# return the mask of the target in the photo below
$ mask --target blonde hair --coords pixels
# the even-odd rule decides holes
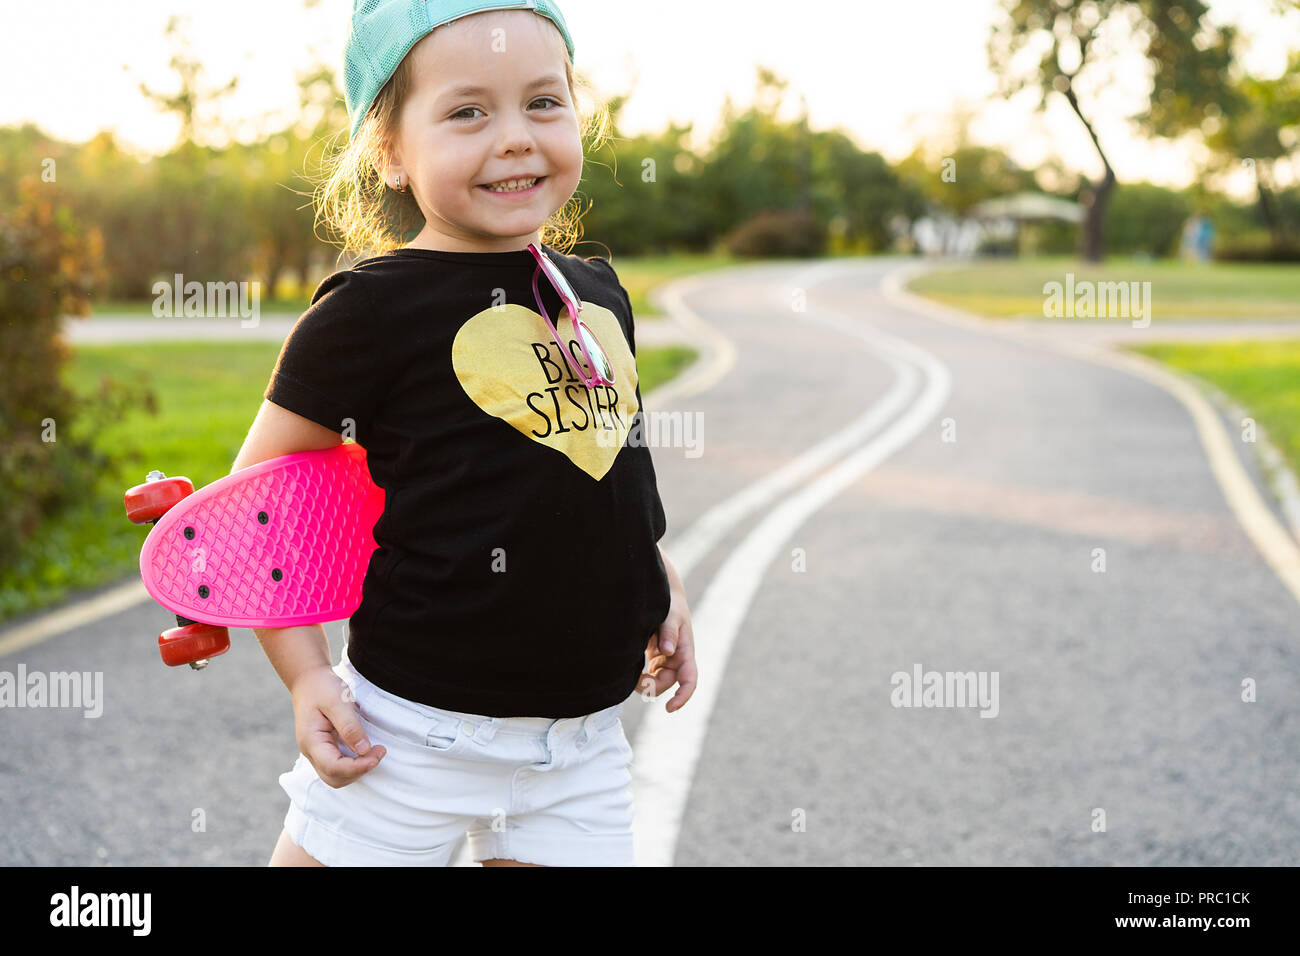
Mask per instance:
[[[389,188],[380,171],[387,163],[388,145],[396,139],[400,110],[410,91],[413,71],[411,52],[407,53],[376,97],[356,135],[341,148],[336,141],[348,131],[341,131],[326,148],[314,189],[315,227],[323,224],[332,235],[324,240],[342,248],[339,256],[380,254],[406,244],[423,226],[424,218],[410,188],[402,192]],[[587,141],[584,151],[597,149],[610,135],[610,117],[606,103],[598,98],[582,73],[576,73],[566,55],[565,66],[568,87],[579,118],[580,137]],[[540,227],[540,240],[567,255],[581,235],[581,204],[576,193]],[[583,110],[578,107],[578,91],[587,95],[591,105]]]

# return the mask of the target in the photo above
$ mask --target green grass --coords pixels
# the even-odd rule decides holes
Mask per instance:
[[[920,275],[907,284],[910,291],[992,318],[1044,318],[1044,284],[1052,280],[1064,284],[1066,272],[1074,273],[1075,281],[1150,281],[1152,322],[1168,319],[1300,319],[1300,266],[1284,264],[1214,263],[1199,265],[1172,260],[1115,259],[1097,266],[1071,258],[1042,258],[992,261]]]
[[[698,353],[695,349],[683,346],[666,346],[639,349],[636,360],[638,376],[638,387],[643,397],[654,388],[676,377],[697,357]]]
[[[144,346],[78,346],[63,373],[70,389],[104,375],[148,383],[158,398],[157,417],[139,409],[94,437],[98,446],[129,450],[135,458],[120,471],[103,475],[92,497],[69,510],[45,519],[34,538],[24,545],[18,564],[0,573],[0,620],[50,605],[74,591],[118,581],[136,567],[144,530],[127,522],[121,497],[126,488],[143,482],[148,471],[155,468],[205,484],[227,474],[257,409],[281,346],[276,342],[228,344],[161,343]]]
[[[1187,344],[1158,344],[1132,348],[1137,351],[1212,383],[1246,409],[1283,455],[1293,471],[1300,473],[1300,339],[1233,341]]]
[[[94,437],[99,446],[131,450],[134,460],[117,473],[103,475],[93,496],[59,515],[47,517],[32,540],[24,545],[18,565],[0,572],[0,622],[56,604],[78,590],[95,588],[122,580],[138,569],[139,551],[148,528],[132,525],[124,516],[122,495],[127,488],[141,483],[154,467],[170,475],[186,475],[199,487],[227,475],[257,411],[281,346],[277,342],[251,343],[166,343],[77,347],[63,374],[70,388],[85,393],[89,389],[77,385],[107,376],[148,383],[158,398],[158,416],[137,410]],[[637,362],[642,395],[679,373],[697,354],[689,348],[675,347],[640,349]]]

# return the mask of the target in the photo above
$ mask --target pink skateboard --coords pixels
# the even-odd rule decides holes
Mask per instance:
[[[146,483],[132,488],[123,496],[127,514],[132,523],[154,522],[141,550],[140,569],[145,588],[158,603],[176,614],[179,626],[159,635],[159,648],[165,663],[202,669],[210,658],[229,650],[228,626],[277,628],[345,619],[360,605],[364,577],[376,544],[372,531],[384,508],[384,491],[371,480],[364,447],[350,441],[331,448],[292,454],[264,461],[226,476],[196,491],[188,478],[149,473]]]

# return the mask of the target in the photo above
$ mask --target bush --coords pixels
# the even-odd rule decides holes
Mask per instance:
[[[1229,242],[1217,244],[1213,257],[1220,261],[1249,262],[1270,262],[1293,263],[1300,262],[1300,242],[1293,240],[1284,240],[1275,243],[1270,237],[1265,235],[1253,237],[1242,237]]]
[[[82,234],[65,208],[55,209],[50,198],[54,191],[31,175],[19,185],[17,208],[0,212],[0,365],[0,480],[0,567],[10,566],[43,517],[93,493],[100,476],[120,459],[97,450],[92,438],[100,426],[119,417],[125,408],[139,398],[152,406],[153,394],[139,386],[129,387],[106,378],[97,393],[83,398],[88,415],[76,418],[78,396],[63,386],[59,375],[68,353],[60,334],[63,314],[86,315],[90,296],[102,282],[102,239],[96,230]]]
[[[731,254],[738,257],[819,257],[826,254],[828,243],[828,229],[810,214],[789,210],[766,210],[756,214],[730,232],[724,239],[724,245]]]
[[[1112,195],[1106,213],[1105,235],[1107,252],[1116,255],[1131,255],[1145,252],[1159,259],[1177,254],[1184,224],[1193,211],[1191,202],[1185,193],[1143,182],[1121,184]]]
[[[1081,235],[1081,226],[1075,223],[1051,220],[1023,223],[1019,255],[1062,256],[1072,256],[1078,251]]]

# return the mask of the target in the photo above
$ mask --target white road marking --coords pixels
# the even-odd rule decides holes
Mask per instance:
[[[894,369],[896,377],[890,391],[847,426],[827,437],[781,468],[754,482],[710,508],[681,535],[663,540],[663,545],[683,581],[697,563],[725,536],[744,519],[857,445],[903,409],[915,388],[918,374],[914,366],[895,357],[888,349],[893,337],[881,338],[870,328],[835,313],[823,312],[810,320],[863,339],[875,347],[874,352]],[[803,288],[831,274],[850,268],[839,262],[817,264],[797,274],[774,299],[787,308],[791,298],[785,291]],[[679,291],[670,285],[663,298],[665,304],[682,304]]]
[[[906,341],[871,328],[839,313],[820,310],[796,314],[802,319],[833,327],[865,342],[869,349],[890,363],[913,362],[927,377],[921,396],[887,430],[796,493],[782,500],[747,536],[723,564],[692,612],[692,630],[697,637],[696,654],[701,680],[688,704],[670,715],[661,705],[649,708],[637,731],[632,768],[636,815],[634,828],[638,866],[672,866],[682,819],[712,711],[723,678],[730,649],[765,572],[793,531],[846,487],[915,438],[942,408],[951,391],[951,376],[945,365],[932,355]],[[861,431],[865,415],[843,431]],[[666,702],[676,690],[670,689],[659,699]],[[704,542],[692,543],[696,558]],[[676,566],[676,552],[665,545]],[[824,453],[824,447],[804,454]]]
[[[704,320],[685,303],[684,296],[698,286],[715,279],[715,275],[707,273],[676,281],[651,293],[652,300],[662,311],[671,315],[676,324],[683,329],[701,353],[700,357],[679,375],[642,396],[644,407],[649,410],[710,389],[729,372],[735,361],[735,348],[730,339]]]
[[[673,539],[665,539],[662,543],[680,577],[685,580],[694,566],[714,548],[720,540],[749,515],[764,507],[826,465],[844,455],[900,412],[915,390],[918,374],[914,367],[887,355],[881,355],[894,369],[896,374],[892,388],[850,424],[819,442],[782,467],[745,487],[707,510],[685,532]]]

